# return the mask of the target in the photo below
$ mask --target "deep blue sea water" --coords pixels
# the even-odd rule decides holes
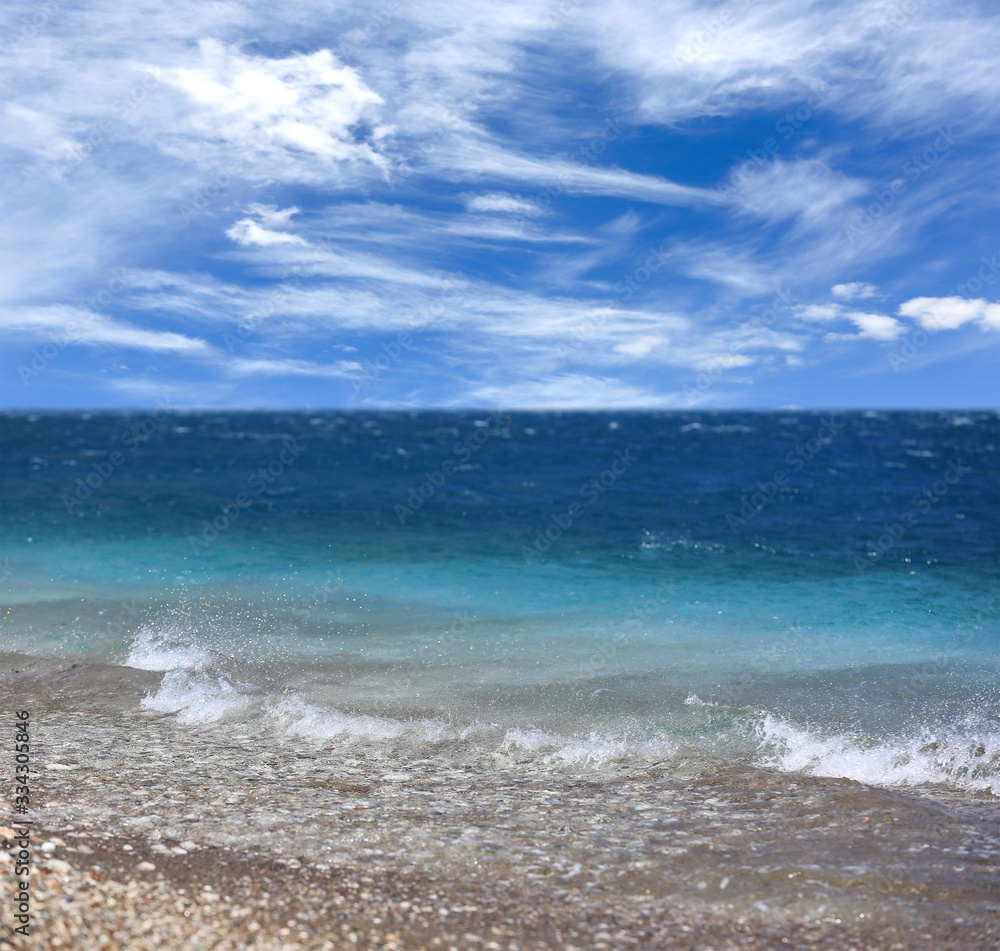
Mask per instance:
[[[514,412],[226,413],[161,411],[145,413],[9,413],[2,415],[2,650],[159,670],[164,678],[144,703],[185,722],[329,741],[370,750],[421,749],[426,755],[478,757],[499,766],[598,771],[650,763],[703,772],[728,763],[918,788],[928,783],[975,795],[1000,795],[1000,416],[983,412],[861,413],[778,412],[548,413]]]

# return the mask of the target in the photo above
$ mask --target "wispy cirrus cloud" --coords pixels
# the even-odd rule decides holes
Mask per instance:
[[[674,405],[693,374],[719,373],[701,401],[767,400],[769,379],[801,405],[880,356],[916,328],[948,331],[955,344],[935,351],[961,384],[987,387],[986,361],[998,320],[993,290],[996,198],[988,188],[999,99],[992,50],[1000,28],[985,4],[920,4],[903,11],[893,2],[725,4],[631,0],[626,4],[466,0],[394,6],[373,30],[371,6],[302,0],[294,12],[253,0],[210,5],[149,0],[139,21],[122,6],[99,0],[52,15],[30,38],[16,32],[35,6],[15,0],[6,9],[12,39],[0,68],[6,136],[0,164],[11,186],[0,195],[6,280],[0,291],[7,336],[3,370],[15,370],[67,315],[77,314],[84,330],[64,347],[82,358],[50,373],[44,398],[77,400],[81,375],[92,372],[94,398],[118,401],[146,393],[156,376],[210,402],[259,405],[263,392],[294,393],[329,405],[455,405],[504,397],[530,405]],[[359,391],[358,369],[397,354]],[[112,273],[125,275],[126,286],[95,307]],[[99,347],[129,357],[102,364]],[[749,162],[737,188],[731,173]]]
[[[0,325],[8,335],[23,335],[33,343],[53,340],[60,346],[107,345],[111,347],[206,357],[211,354],[212,349],[204,340],[173,332],[146,329],[88,310],[57,305],[10,312],[0,315]]]

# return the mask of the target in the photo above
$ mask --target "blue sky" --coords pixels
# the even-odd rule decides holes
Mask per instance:
[[[996,405],[1000,328],[997,189],[998,21],[992,4],[924,2],[623,2],[433,0],[418,3],[64,2],[5,3],[0,34],[3,93],[0,404],[8,408],[211,407],[984,407]]]

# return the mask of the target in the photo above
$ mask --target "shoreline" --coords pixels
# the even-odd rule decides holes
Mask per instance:
[[[157,678],[139,671],[90,670],[6,655],[0,671],[5,711],[31,709],[34,778],[31,938],[10,937],[11,874],[6,862],[0,870],[4,941],[14,948],[233,948],[536,949],[645,948],[968,951],[995,947],[1000,932],[998,804],[994,799],[953,798],[735,766],[715,775],[681,775],[666,769],[631,770],[612,777],[468,763],[359,742],[346,752],[316,742],[253,734],[248,725],[190,727],[142,708],[140,685]],[[13,815],[2,814],[0,825],[11,828]]]

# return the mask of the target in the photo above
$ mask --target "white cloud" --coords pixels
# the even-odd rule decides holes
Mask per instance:
[[[829,304],[825,305],[802,305],[794,307],[794,314],[801,319],[809,321],[826,321],[840,318],[843,314],[843,309],[840,305],[834,304]]]
[[[669,124],[704,115],[725,116],[769,102],[782,101],[792,106],[809,101],[810,88],[825,80],[834,91],[826,108],[897,129],[905,122],[925,128],[934,121],[953,121],[955,102],[968,104],[962,118],[971,124],[996,115],[996,72],[981,50],[999,43],[997,21],[983,8],[927,4],[905,13],[895,0],[848,0],[834,7],[819,0],[776,0],[767,4],[737,2],[709,7],[694,0],[635,0],[624,12],[620,5],[603,5],[573,13],[606,68],[630,76],[645,119]]]
[[[635,337],[629,340],[615,345],[613,349],[618,353],[637,358],[645,357],[655,349],[668,342],[668,338],[658,334],[647,334]]]
[[[254,375],[287,376],[296,375],[345,378],[362,372],[362,365],[355,361],[338,361],[332,365],[321,365],[298,359],[257,359],[235,358],[228,365],[228,370],[239,375]]]
[[[775,222],[795,217],[802,228],[829,228],[831,219],[843,215],[851,202],[867,192],[866,184],[833,169],[824,162],[817,159],[786,161],[776,158],[731,193],[731,197],[745,211]]]
[[[877,287],[871,283],[861,282],[853,282],[834,285],[831,290],[834,297],[844,300],[861,299],[871,299],[879,296]]]
[[[476,405],[489,405],[512,409],[517,408],[531,409],[539,407],[569,409],[591,409],[597,407],[607,409],[672,405],[673,401],[656,393],[613,378],[592,376],[576,373],[549,376],[542,379],[513,379],[506,383],[475,386],[468,388],[468,399]],[[461,400],[456,400],[456,404],[461,405]]]
[[[692,240],[671,247],[667,256],[671,264],[692,277],[724,286],[738,295],[754,298],[769,293],[774,294],[778,280],[774,271],[765,261],[761,261],[744,243],[735,248],[732,242],[727,243]]]
[[[436,229],[443,235],[463,236],[497,242],[567,244],[594,244],[598,240],[594,237],[563,232],[557,232],[541,229],[529,222],[491,217],[471,220],[461,220]]]
[[[542,209],[535,203],[507,193],[489,193],[470,198],[466,204],[469,210],[475,212],[497,212],[523,215],[529,217],[536,217],[543,213]]]
[[[903,303],[898,310],[899,315],[915,319],[924,329],[935,330],[955,329],[970,321],[978,321],[983,329],[1000,329],[1000,304],[988,302],[984,299],[967,299],[955,296],[941,298],[927,297],[914,298]]]
[[[283,232],[278,232],[266,229],[251,219],[245,218],[236,222],[225,232],[227,236],[240,245],[252,247],[267,247],[280,244],[305,245],[305,241],[300,237]]]
[[[849,312],[845,315],[860,328],[860,332],[857,337],[879,340],[893,340],[903,332],[903,326],[893,318],[878,314],[859,312]]]
[[[872,339],[877,340],[893,340],[903,332],[903,325],[891,317],[875,313],[848,310],[845,306],[837,303],[820,305],[798,305],[792,310],[795,316],[808,322],[822,322],[836,320],[851,320],[859,329],[857,333],[847,334],[832,332],[825,334],[825,341]]]
[[[249,54],[213,39],[201,39],[195,63],[165,69],[164,83],[180,91],[187,100],[159,130],[158,145],[170,154],[188,161],[204,162],[226,156],[238,162],[241,177],[322,182],[328,185],[338,181],[341,164],[366,164],[385,170],[389,164],[377,146],[390,130],[377,119],[384,99],[365,84],[356,69],[340,64],[329,49],[279,58]],[[367,138],[360,137],[358,127],[366,122],[369,126]]]
[[[24,334],[35,340],[49,341],[58,346],[89,345],[102,344],[116,347],[195,356],[208,356],[214,349],[203,340],[165,331],[146,330],[95,312],[72,307],[57,305],[9,312],[0,315],[0,324],[7,332]]]
[[[57,117],[37,109],[9,102],[4,109],[4,136],[9,145],[20,150],[51,160],[70,154],[77,148],[77,143],[68,137]]]
[[[715,190],[680,184],[658,176],[558,159],[551,160],[518,154],[482,140],[455,139],[450,146],[432,156],[441,171],[463,179],[504,179],[530,183],[547,191],[541,198],[543,206],[562,194],[618,196],[662,205],[685,207],[709,207],[725,205],[727,199]]]
[[[297,206],[281,209],[274,205],[255,203],[248,205],[246,211],[265,226],[273,228],[287,226],[293,216],[299,214],[300,210]]]

